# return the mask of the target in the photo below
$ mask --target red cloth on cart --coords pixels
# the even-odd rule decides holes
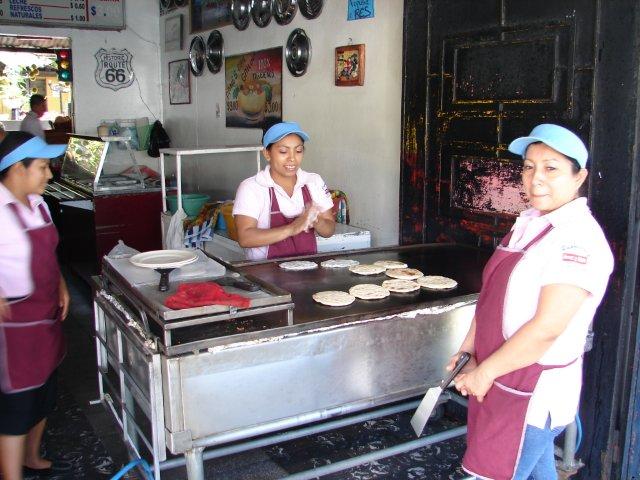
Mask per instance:
[[[186,283],[179,285],[176,293],[166,298],[164,305],[172,309],[180,309],[211,305],[222,305],[235,306],[241,308],[246,308],[250,306],[250,299],[236,294],[228,294],[219,284],[212,282],[201,282],[199,283]]]

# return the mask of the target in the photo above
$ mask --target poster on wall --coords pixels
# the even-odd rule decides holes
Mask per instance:
[[[348,14],[347,19],[348,21],[365,19],[368,18],[375,18],[375,11],[374,0],[348,0]]]
[[[282,46],[270,49],[225,57],[226,126],[231,127],[268,129],[271,125],[282,121]]]
[[[0,1],[0,24],[16,24],[35,25],[52,27],[57,26],[65,26],[73,28],[120,30],[125,28],[124,15],[124,0],[90,0],[72,1],[50,0],[11,0],[7,1]]]
[[[191,21],[190,28],[190,32],[193,33],[217,28],[228,25],[232,23],[230,0],[191,0],[190,5],[190,17]]]

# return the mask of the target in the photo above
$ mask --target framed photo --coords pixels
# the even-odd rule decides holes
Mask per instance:
[[[226,127],[254,128],[261,128],[265,130],[282,119],[282,46],[269,49],[226,57],[225,62]]]
[[[351,45],[336,47],[335,52],[335,86],[361,86],[364,84],[365,70],[365,44],[359,44],[357,45]]]
[[[165,26],[164,38],[165,42],[165,52],[178,50],[182,50],[183,46],[182,37],[183,23],[182,14],[165,19]]]
[[[217,28],[232,24],[231,9],[231,0],[191,0],[189,8],[190,10],[190,33],[194,33]]]
[[[187,59],[170,62],[168,70],[169,78],[169,96],[170,104],[187,104],[191,103],[190,88],[190,75],[189,60]]]

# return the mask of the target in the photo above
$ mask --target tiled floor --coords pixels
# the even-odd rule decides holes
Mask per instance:
[[[96,479],[110,478],[130,460],[119,429],[111,416],[102,405],[90,405],[90,401],[97,397],[97,384],[95,370],[95,348],[92,325],[93,315],[89,287],[71,275],[67,275],[73,300],[71,312],[65,326],[69,341],[69,353],[60,370],[60,398],[58,408],[50,419],[45,439],[45,451],[54,457],[69,460],[74,466],[74,472],[55,480]],[[212,479],[239,480],[259,479],[264,480],[282,478],[290,474],[403,442],[414,438],[408,422],[410,413],[406,412],[317,435],[206,462],[206,477]],[[460,455],[464,447],[464,437],[430,446],[323,477],[330,480],[345,479],[367,480],[390,479],[459,479],[465,477],[459,466]],[[162,479],[169,480],[187,478],[183,466],[162,473]],[[455,418],[446,418],[429,426],[435,430],[460,424]],[[124,478],[142,478],[140,473],[133,472]]]

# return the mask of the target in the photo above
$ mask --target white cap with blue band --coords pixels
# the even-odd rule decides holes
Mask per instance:
[[[16,163],[27,158],[46,158],[46,159],[58,157],[64,153],[67,147],[66,145],[52,145],[48,144],[39,137],[33,137],[20,145],[0,159],[0,171],[4,170]]]
[[[534,128],[528,136],[515,139],[509,145],[508,150],[513,153],[520,155],[524,158],[528,146],[532,143],[541,142],[568,157],[575,159],[581,168],[585,168],[588,157],[588,152],[584,144],[580,138],[568,129],[554,124],[540,124]]]

